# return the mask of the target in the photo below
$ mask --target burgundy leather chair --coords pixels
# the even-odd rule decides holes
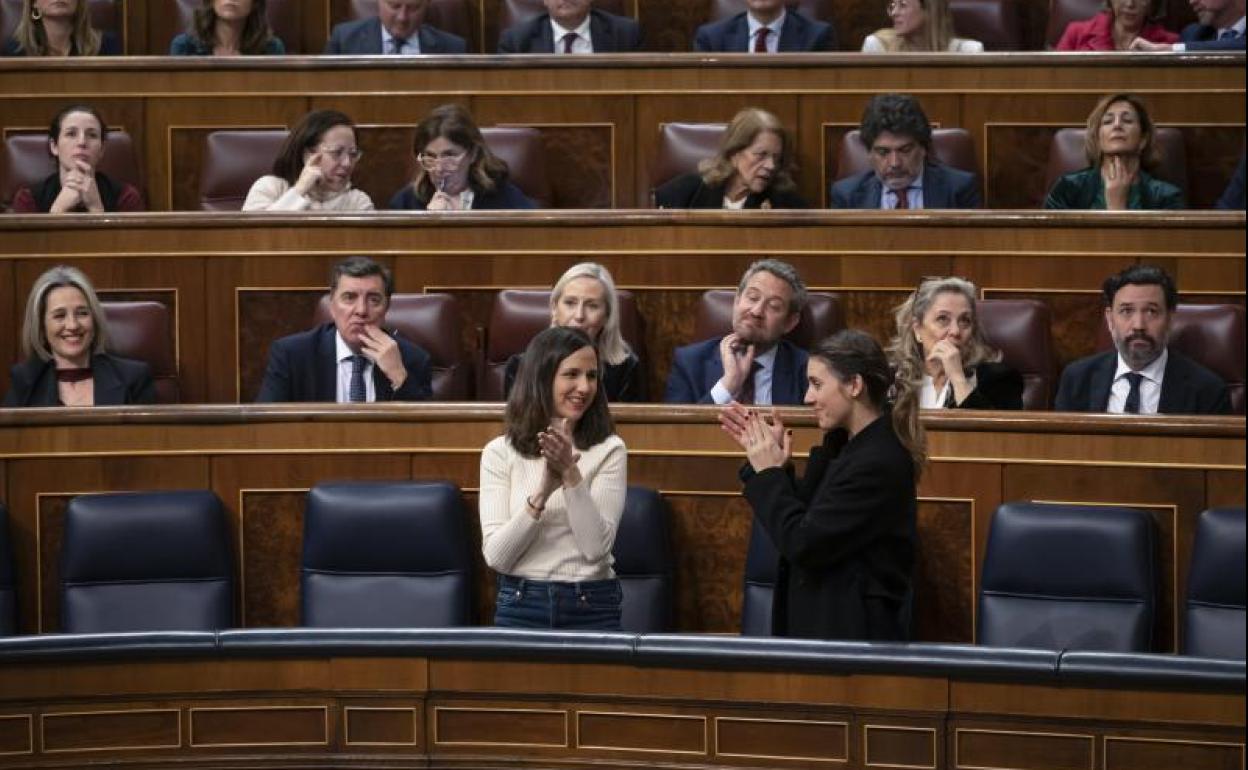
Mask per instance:
[[[979,166],[973,138],[967,130],[959,128],[942,128],[932,130],[932,153],[936,160],[945,165],[979,175]],[[868,151],[860,139],[860,130],[854,129],[844,135],[838,155],[837,176],[839,180],[871,169]]]
[[[110,341],[109,351],[119,356],[142,361],[149,365],[154,382],[158,403],[175,404],[180,402],[180,392],[174,335],[171,326],[168,308],[163,303],[152,301],[101,302],[104,317],[108,325]]]
[[[1088,164],[1085,148],[1086,128],[1059,128],[1054,134],[1051,142],[1045,178],[1044,191],[1050,191],[1059,176],[1086,168]],[[1161,127],[1154,125],[1154,140],[1160,152],[1160,159],[1157,167],[1149,172],[1154,176],[1177,186],[1183,190],[1188,190],[1186,152],[1182,131],[1173,127]]]
[[[1178,304],[1172,321],[1169,345],[1219,376],[1227,383],[1233,414],[1245,414],[1245,311],[1242,306],[1227,304]],[[1108,350],[1113,347],[1112,339],[1104,322],[1098,324],[1097,340],[1098,350]]]
[[[1006,51],[1019,50],[1023,47],[1022,38],[1022,27],[1015,0],[952,0],[950,8],[958,36],[981,41],[987,51]]]
[[[511,356],[523,352],[533,337],[551,324],[550,290],[530,290],[511,289],[498,292],[493,304],[478,382],[478,399],[484,401],[503,401],[504,377],[506,365]],[[644,337],[644,325],[637,308],[634,295],[629,290],[618,290],[621,335],[628,343],[644,369],[647,360]]]
[[[0,209],[8,209],[17,190],[34,185],[56,171],[56,163],[49,151],[48,139],[46,132],[10,134],[4,141],[2,162],[0,162]],[[140,173],[132,139],[126,131],[110,131],[99,170],[115,180],[131,184],[143,192],[143,180]]]
[[[435,28],[461,37],[469,42],[469,53],[479,49],[475,44],[474,6],[465,0],[430,0],[424,21]],[[374,17],[378,15],[377,0],[351,0],[349,4],[350,18],[354,20]]]
[[[786,7],[796,10],[809,19],[835,23],[834,10],[834,3],[830,0],[797,0],[793,2],[787,2]],[[713,22],[728,18],[746,11],[746,3],[742,0],[711,0],[710,17],[706,21]]]
[[[1081,21],[1091,18],[1103,9],[1106,5],[1100,0],[1049,0],[1048,22],[1046,27],[1045,40],[1046,48],[1051,49],[1057,44],[1069,23],[1073,21]]]
[[[530,20],[546,11],[543,0],[501,0],[499,11],[499,32],[520,23]],[[619,16],[635,17],[636,0],[594,0],[593,5],[598,9]]]
[[[302,51],[301,17],[300,10],[307,0],[267,0],[266,17],[276,36],[281,39],[288,54],[315,53]],[[180,23],[179,32],[189,29],[192,23],[194,11],[202,5],[201,0],[173,0],[174,10]]]
[[[517,126],[495,126],[480,128],[486,144],[495,155],[506,162],[509,168],[510,181],[518,187],[541,208],[551,208],[553,201],[553,191],[546,172],[546,161],[540,130],[531,127]]]
[[[281,146],[289,132],[285,129],[232,129],[211,132],[206,137],[200,181],[200,209],[206,211],[240,211],[253,182],[262,176],[268,174]]]
[[[818,342],[844,328],[844,316],[839,295],[825,292],[809,292],[807,306],[803,309],[798,325],[784,337],[802,349],[808,351]],[[736,292],[730,289],[711,289],[703,294],[696,311],[693,341],[698,341],[727,334],[732,330],[732,313]]]
[[[113,34],[121,45],[125,43],[121,23],[124,0],[87,0],[92,25],[96,30]],[[23,0],[0,0],[0,40],[6,40],[13,34],[22,13]]]
[[[385,327],[397,329],[404,338],[417,344],[430,355],[432,367],[432,401],[471,401],[473,380],[471,359],[465,354],[461,333],[461,316],[458,302],[454,296],[440,293],[420,294],[396,294],[391,296],[391,302],[383,323]],[[328,294],[321,298],[315,313],[314,324],[332,322]]]
[[[1051,328],[1051,312],[1047,305],[1037,300],[1025,299],[981,299],[975,304],[978,321],[989,344],[1001,351],[1004,362],[1020,373],[1024,380],[1023,408],[1032,411],[1050,409],[1055,392],[1056,367]]]
[[[657,155],[651,167],[650,178],[650,188],[646,205],[654,206],[654,189],[676,177],[696,170],[700,161],[714,155],[718,150],[723,135],[727,128],[728,123],[683,123],[676,122],[659,124],[659,138]]]

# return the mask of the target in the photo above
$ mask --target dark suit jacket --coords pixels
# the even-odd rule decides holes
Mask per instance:
[[[641,369],[639,360],[632,352],[618,364],[606,364],[603,368],[602,386],[604,387],[609,402],[643,402],[647,400],[645,392],[646,388],[645,377]],[[511,391],[521,363],[523,354],[514,354],[507,360],[504,371],[504,401],[508,398]]]
[[[334,26],[324,51],[325,54],[362,55],[382,55],[381,23],[378,17],[341,23]],[[418,30],[421,54],[462,54],[467,52],[467,43],[463,38],[437,29],[427,24],[422,24]]]
[[[1231,409],[1228,390],[1225,383],[1214,373],[1171,348],[1164,372],[1158,412],[1164,414],[1231,414]],[[1111,350],[1081,359],[1068,365],[1062,373],[1056,399],[1055,410],[1073,412],[1106,412],[1117,363],[1117,351]]]
[[[1216,209],[1233,210],[1245,210],[1245,158],[1242,156],[1226,188],[1215,205]]]
[[[536,208],[536,203],[530,199],[516,186],[509,181],[504,180],[491,192],[474,189],[472,210],[526,210]],[[395,193],[388,202],[387,207],[392,210],[426,210],[427,202],[420,200],[412,184],[408,184]]]
[[[590,37],[594,53],[611,53],[640,51],[642,46],[642,32],[639,23],[633,19],[595,10],[590,11]],[[555,43],[549,14],[541,14],[535,18],[502,31],[498,47],[499,54],[555,54]]]
[[[1186,26],[1179,35],[1187,51],[1219,51],[1223,50],[1236,51],[1243,51],[1246,47],[1245,37],[1242,35],[1232,39],[1218,40],[1216,28],[1193,23]]]
[[[655,204],[658,208],[669,209],[722,209],[726,185],[707,185],[699,172],[691,172],[678,176],[655,189]],[[771,209],[803,209],[808,207],[806,201],[794,191],[783,192],[768,188],[761,193],[748,193],[744,206],[745,209],[760,209],[764,202],[769,202]]]
[[[837,40],[834,28],[828,23],[808,19],[789,7],[782,26],[778,46],[778,52],[833,51],[837,49]],[[702,25],[696,30],[694,50],[700,52],[748,52],[750,45],[747,13],[743,12],[727,19]]]
[[[671,370],[667,382],[664,401],[668,403],[691,403],[711,404],[711,389],[724,374],[719,348],[722,336],[675,349]],[[775,405],[802,405],[807,385],[806,378],[807,352],[787,340],[782,339],[778,346],[772,381],[772,400]]]
[[[939,164],[927,163],[923,176],[923,209],[971,209],[982,208],[983,203],[979,180],[975,174]],[[831,208],[844,209],[879,209],[884,186],[874,171],[866,171],[834,182],[830,189]]]
[[[976,387],[961,404],[957,404],[952,408],[999,410],[1021,410],[1023,406],[1024,381],[1020,373],[1005,363],[997,362],[984,362],[975,367]]]
[[[886,412],[847,442],[844,430],[829,431],[820,447],[811,450],[804,478],[795,480],[791,466],[749,474],[743,493],[780,555],[773,609],[773,634],[803,638],[906,641],[909,637],[911,588],[916,546],[916,490],[913,460],[893,431],[890,413]]]
[[[155,388],[148,363],[101,353],[92,356],[91,360],[94,382],[94,401],[97,406],[137,404],[154,404],[156,400]],[[54,362],[33,357],[12,367],[10,387],[4,398],[3,407],[61,406]]]
[[[337,402],[337,367],[336,328],[333,323],[327,323],[308,331],[298,333],[276,340],[270,348],[268,365],[256,402]],[[428,400],[432,397],[430,357],[418,346],[400,337],[396,337],[408,376],[398,391],[394,391],[387,378],[375,364],[372,369],[377,401],[409,401]]]

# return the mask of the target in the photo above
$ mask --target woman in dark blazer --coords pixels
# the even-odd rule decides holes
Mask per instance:
[[[725,131],[716,155],[701,162],[698,171],[680,175],[655,190],[655,204],[659,209],[800,209],[808,206],[796,192],[793,178],[793,142],[779,120],[772,114],[757,108],[747,108],[736,115]]]
[[[720,412],[721,425],[745,449],[748,459],[744,495],[781,555],[773,608],[773,634],[792,637],[851,640],[903,641],[909,639],[913,572],[916,544],[916,482],[927,455],[912,391],[890,406],[887,399],[894,378],[885,354],[867,333],[845,329],[816,346],[809,357],[807,404],[813,407],[819,429],[826,431],[822,444],[812,449],[804,477],[796,479],[791,463],[792,437],[773,410],[769,417],[734,402]]]
[[[179,56],[278,55],[286,54],[283,41],[274,34],[267,20],[266,13],[267,0],[202,0],[201,7],[195,9],[189,30],[171,40],[170,55]]]
[[[99,301],[88,279],[76,268],[59,266],[46,271],[36,282],[28,298],[22,336],[23,351],[28,359],[12,367],[10,387],[4,398],[3,407],[149,404],[155,402],[155,387],[147,364],[104,353],[108,335]]]
[[[1023,379],[1017,371],[1001,361],[1001,353],[987,344],[975,313],[977,290],[973,283],[957,277],[924,279],[916,290],[895,310],[896,334],[888,349],[897,373],[897,388],[917,392],[919,407],[935,409],[944,408],[1022,410]]]

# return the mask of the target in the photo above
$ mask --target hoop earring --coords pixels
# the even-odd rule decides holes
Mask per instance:
[[[39,10],[37,6],[32,4],[31,12],[30,16],[33,21],[40,21],[43,17],[43,13]]]

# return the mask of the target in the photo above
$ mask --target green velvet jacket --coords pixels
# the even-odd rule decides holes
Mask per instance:
[[[1104,210],[1106,206],[1103,182],[1098,168],[1088,168],[1059,177],[1044,201],[1044,209]],[[1137,180],[1131,187],[1128,194],[1128,209],[1136,210],[1185,209],[1186,205],[1183,192],[1172,184],[1153,177],[1141,169]]]

